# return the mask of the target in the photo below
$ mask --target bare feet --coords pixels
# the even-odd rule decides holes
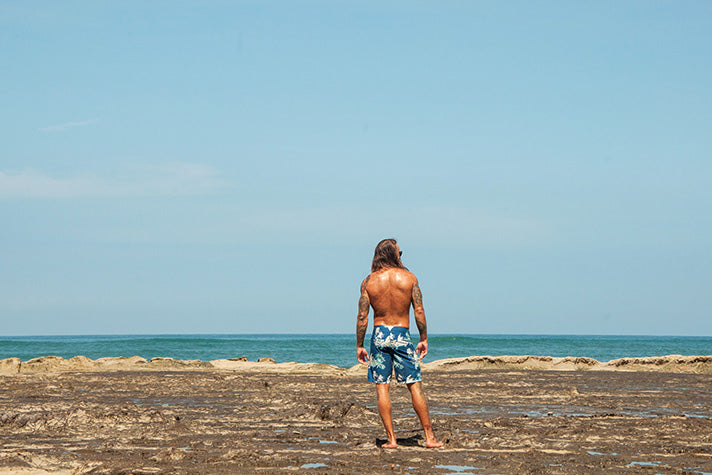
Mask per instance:
[[[428,440],[426,440],[426,444],[425,444],[427,448],[440,448],[444,446],[443,442],[440,442],[433,438],[434,439]]]
[[[381,448],[386,449],[394,449],[398,447],[396,441],[389,441],[381,445]]]

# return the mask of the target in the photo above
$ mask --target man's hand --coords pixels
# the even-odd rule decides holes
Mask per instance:
[[[416,354],[419,360],[421,360],[427,355],[428,351],[428,345],[427,340],[422,340],[417,344],[416,349]]]
[[[362,345],[361,347],[357,347],[357,359],[361,364],[368,365],[369,356],[367,351]]]

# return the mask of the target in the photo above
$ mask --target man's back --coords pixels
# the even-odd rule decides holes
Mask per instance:
[[[365,282],[365,289],[374,312],[374,325],[380,325],[409,327],[409,311],[413,296],[413,289],[417,282],[415,276],[407,270],[398,268],[385,268],[372,273],[367,278]]]

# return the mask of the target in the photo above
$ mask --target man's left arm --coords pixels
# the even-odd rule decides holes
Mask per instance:
[[[416,347],[416,353],[419,359],[424,358],[428,352],[427,331],[427,327],[422,297],[422,294],[417,279],[413,286],[412,293],[412,303],[414,311],[414,317],[420,336],[420,340]]]

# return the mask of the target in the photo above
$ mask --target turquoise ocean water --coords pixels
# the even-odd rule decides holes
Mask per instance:
[[[355,365],[355,335],[314,334],[310,335],[261,335],[136,335],[24,336],[0,337],[0,359],[17,357],[24,361],[40,356],[53,355],[69,358],[80,354],[93,359],[110,356],[172,357],[178,359],[199,359],[205,361],[214,359],[247,356],[252,362],[261,357],[270,356],[278,362],[296,361],[325,363],[345,367]],[[517,335],[430,335],[429,340],[430,351],[425,362],[446,358],[479,355],[497,356],[501,355],[580,356],[591,357],[603,362],[622,357],[660,356],[670,354],[693,355],[712,355],[712,337],[644,336]]]

